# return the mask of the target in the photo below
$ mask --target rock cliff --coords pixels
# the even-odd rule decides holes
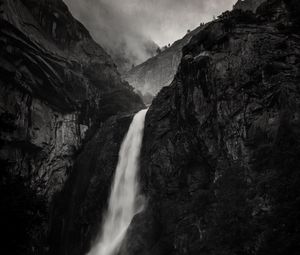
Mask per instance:
[[[257,9],[256,14],[237,9],[223,14],[216,20],[198,29],[182,50],[180,64],[171,85],[162,89],[154,100],[147,114],[141,159],[140,182],[148,203],[145,210],[134,217],[120,255],[170,255],[199,254],[210,255],[255,254],[259,255],[276,254],[298,254],[299,249],[300,153],[300,70],[300,5],[298,0],[269,0]],[[121,142],[132,118],[132,113],[143,107],[141,100],[127,83],[122,82],[111,59],[92,39],[82,25],[72,18],[62,1],[13,0],[2,1],[0,3],[1,25],[0,42],[1,102],[0,114],[1,132],[1,166],[5,167],[1,175],[1,227],[4,237],[4,251],[8,254],[26,254],[85,255],[97,237],[108,196]]]
[[[183,57],[174,80],[170,86],[163,89],[154,100],[148,112],[146,119],[141,168],[141,179],[148,202],[148,208],[133,221],[127,241],[127,254],[297,254],[299,249],[299,216],[300,178],[299,174],[300,136],[300,92],[299,88],[300,74],[300,45],[299,26],[300,6],[296,2],[275,0],[268,2],[258,10],[257,14],[236,10],[212,22],[194,36],[183,50]],[[152,223],[150,229],[148,222]]]
[[[5,206],[5,210],[1,210],[1,229],[6,245],[3,249],[10,248],[10,254],[43,254],[47,249],[45,236],[48,229],[47,225],[49,206],[54,194],[61,190],[72,169],[75,158],[85,142],[89,140],[100,125],[114,114],[135,112],[143,107],[143,103],[128,84],[122,81],[111,58],[91,37],[88,31],[72,17],[64,3],[60,0],[0,0],[0,119],[1,127],[0,131],[1,187],[1,207]]]
[[[146,209],[134,217],[122,247],[121,255],[161,255],[208,254],[213,255],[226,254],[297,254],[299,247],[299,198],[300,112],[299,67],[300,63],[299,6],[295,1],[271,0],[258,9],[257,14],[235,10],[222,16],[199,30],[184,48],[179,68],[171,85],[162,89],[154,100],[146,116],[145,131],[142,151],[140,181],[147,200]],[[76,161],[75,168],[61,195],[57,197],[53,212],[52,254],[86,254],[97,236],[111,181],[111,173],[115,166],[120,139],[127,130],[131,117],[125,116],[111,119],[104,124],[95,137],[84,149]]]
[[[204,26],[201,26],[196,29],[192,31],[187,34],[181,39],[177,41],[168,48],[161,53],[156,56],[133,68],[128,72],[123,75],[124,79],[128,81],[130,85],[131,85],[140,92],[143,97],[146,104],[150,103],[154,96],[164,87],[170,85],[173,80],[176,73],[182,57],[182,48],[189,42],[191,38],[201,30]],[[257,8],[267,0],[240,0],[234,5],[234,9],[239,10],[256,12]]]
[[[92,245],[97,239],[100,229],[102,221],[102,217],[107,207],[108,198],[114,173],[118,160],[118,155],[122,140],[127,132],[132,119],[132,115],[119,115],[111,118],[102,125],[90,141],[86,144],[81,152],[76,159],[73,170],[64,188],[54,201],[51,213],[51,221],[50,241],[51,247],[50,254],[71,254],[76,255],[87,254]]]

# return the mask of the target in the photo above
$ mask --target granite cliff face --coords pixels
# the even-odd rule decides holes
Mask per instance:
[[[91,138],[99,126],[111,116],[123,112],[135,112],[143,107],[143,103],[128,84],[122,81],[111,58],[91,37],[86,29],[72,17],[62,0],[12,0],[0,0],[0,45],[0,100],[1,146],[0,150],[1,168],[1,206],[5,206],[1,220],[1,230],[10,232],[2,233],[6,237],[4,250],[10,246],[12,254],[43,254],[48,249],[46,244],[47,221],[49,206],[54,194],[61,190],[70,173],[77,154],[85,142]]]
[[[106,121],[97,131],[93,138],[86,144],[81,152],[76,159],[73,170],[64,188],[54,201],[51,214],[51,229],[49,237],[50,241],[50,254],[71,254],[75,255],[87,254],[90,249],[92,244],[97,240],[102,221],[103,214],[107,207],[108,198],[114,173],[118,160],[118,155],[122,140],[127,132],[132,119],[132,115],[122,115],[120,116],[115,116]]]
[[[236,10],[211,23],[192,38],[190,42],[183,50],[183,56],[179,69],[171,86],[162,89],[151,105],[146,118],[141,167],[141,178],[148,201],[148,208],[133,221],[127,241],[127,254],[297,254],[299,250],[299,199],[300,195],[299,184],[300,126],[299,113],[300,93],[299,86],[300,76],[299,3],[288,1],[273,0],[268,2],[258,10],[257,15]],[[150,229],[148,222],[152,223]]]
[[[183,55],[179,68],[171,85],[162,89],[154,100],[146,117],[141,163],[140,181],[147,199],[147,208],[133,218],[120,254],[137,255],[232,254],[296,254],[299,250],[299,183],[300,127],[299,114],[300,92],[299,87],[300,75],[299,71],[300,55],[299,17],[300,7],[296,2],[271,0],[259,8],[256,14],[239,10],[224,14],[219,19],[208,24],[196,33],[183,50]],[[77,159],[74,170],[61,195],[57,197],[53,211],[51,243],[52,254],[86,254],[97,235],[106,203],[113,170],[117,161],[117,153],[121,138],[127,130],[131,117],[125,116],[111,119],[105,123]]]
[[[269,0],[258,8],[256,14],[239,10],[224,13],[216,20],[198,29],[183,49],[179,67],[171,85],[162,89],[154,100],[147,114],[141,161],[140,183],[148,202],[145,210],[134,217],[122,247],[121,255],[248,254],[298,254],[300,234],[299,216],[300,186],[299,163],[300,147],[300,92],[299,88],[300,76],[300,6],[298,0]],[[120,145],[132,118],[132,113],[143,107],[141,100],[127,83],[122,82],[110,57],[93,41],[84,27],[72,18],[62,1],[2,0],[0,4],[1,24],[0,43],[1,101],[0,115],[1,131],[1,166],[5,168],[1,175],[1,227],[4,237],[4,251],[8,254],[28,254],[79,255],[86,254],[97,237],[106,205]]]
[[[185,35],[183,38],[177,41],[172,45],[161,53],[156,56],[133,68],[128,72],[123,75],[124,79],[128,81],[130,85],[131,85],[140,92],[144,99],[144,103],[150,103],[154,96],[164,87],[170,85],[173,80],[176,73],[182,57],[182,48],[189,43],[190,39],[202,29],[204,28],[201,26]],[[239,0],[234,6],[234,10],[239,10],[256,12],[257,8],[267,0]]]

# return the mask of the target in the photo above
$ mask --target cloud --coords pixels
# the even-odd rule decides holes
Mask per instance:
[[[231,9],[236,0],[64,0],[69,7],[74,16],[86,26],[96,41],[112,54],[118,52],[126,55],[134,60],[135,64],[144,61],[149,55],[144,45],[152,41],[161,46],[171,43],[180,38],[185,34],[188,29],[194,29],[202,22],[212,21],[212,17],[218,15],[227,9]]]

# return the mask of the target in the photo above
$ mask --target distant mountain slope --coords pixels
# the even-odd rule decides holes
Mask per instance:
[[[136,23],[138,19],[131,15],[126,10],[122,10],[123,8],[127,9],[126,4],[132,2],[132,0],[125,1],[107,0],[91,0],[87,1],[79,0],[64,0],[65,4],[69,7],[72,14],[80,21],[84,24],[94,38],[112,58],[117,66],[120,73],[128,72],[132,67],[137,65],[156,55],[156,51],[159,46],[150,38],[149,38],[140,26],[135,27]],[[137,1],[136,5],[143,5],[141,1]],[[136,13],[137,10],[133,10],[131,14]]]
[[[177,41],[170,47],[158,55],[133,68],[133,69],[123,75],[124,79],[131,85],[141,93],[146,103],[149,103],[153,97],[155,95],[159,92],[161,88],[170,85],[173,79],[179,65],[182,55],[182,48],[189,42],[192,37],[200,31],[203,27],[201,26],[187,34],[181,39]],[[240,0],[234,5],[234,9],[240,9],[244,11],[250,10],[255,12],[258,7],[267,0]]]
[[[122,45],[122,47],[115,48],[111,48],[111,49],[107,47],[105,48],[107,51],[111,56],[113,60],[116,64],[119,72],[122,74],[124,74],[131,70],[133,66],[139,64],[145,60],[149,58],[154,57],[156,54],[157,49],[159,46],[154,42],[150,40],[146,40],[142,39],[139,42],[140,47],[142,48],[141,50],[137,49],[137,52],[134,54],[128,50],[128,46],[126,46],[124,41],[124,45]],[[143,60],[140,59],[143,58]]]
[[[129,82],[130,85],[141,92],[143,96],[149,97],[149,94],[153,96],[157,94],[161,88],[170,84],[173,79],[176,72],[182,56],[182,48],[188,43],[192,36],[198,33],[202,29],[199,26],[198,28],[185,35],[183,38],[175,42],[168,48],[156,56],[139,65],[135,67],[127,73],[123,75],[124,79]]]

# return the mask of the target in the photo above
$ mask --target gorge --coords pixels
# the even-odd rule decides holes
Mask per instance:
[[[298,0],[239,1],[234,9],[199,27],[172,48],[132,70],[130,84],[122,79],[112,59],[79,21],[75,20],[62,0],[0,0],[0,156],[1,170],[0,189],[2,250],[4,254],[63,255],[102,255],[101,247],[115,255],[241,255],[295,255],[299,253],[300,227],[300,101],[300,5]],[[147,80],[151,71],[157,85],[152,91],[155,96],[148,110],[133,86],[136,81]]]
[[[124,240],[127,230],[134,216],[142,211],[144,205],[141,196],[139,193],[139,186],[137,177],[139,168],[139,159],[142,142],[145,117],[147,110],[143,110],[136,114],[130,126],[127,134],[121,146],[119,154],[119,158],[109,200],[108,210],[102,228],[101,237],[98,242],[89,254],[94,255],[102,254],[105,255],[112,255],[118,253],[123,240]]]

